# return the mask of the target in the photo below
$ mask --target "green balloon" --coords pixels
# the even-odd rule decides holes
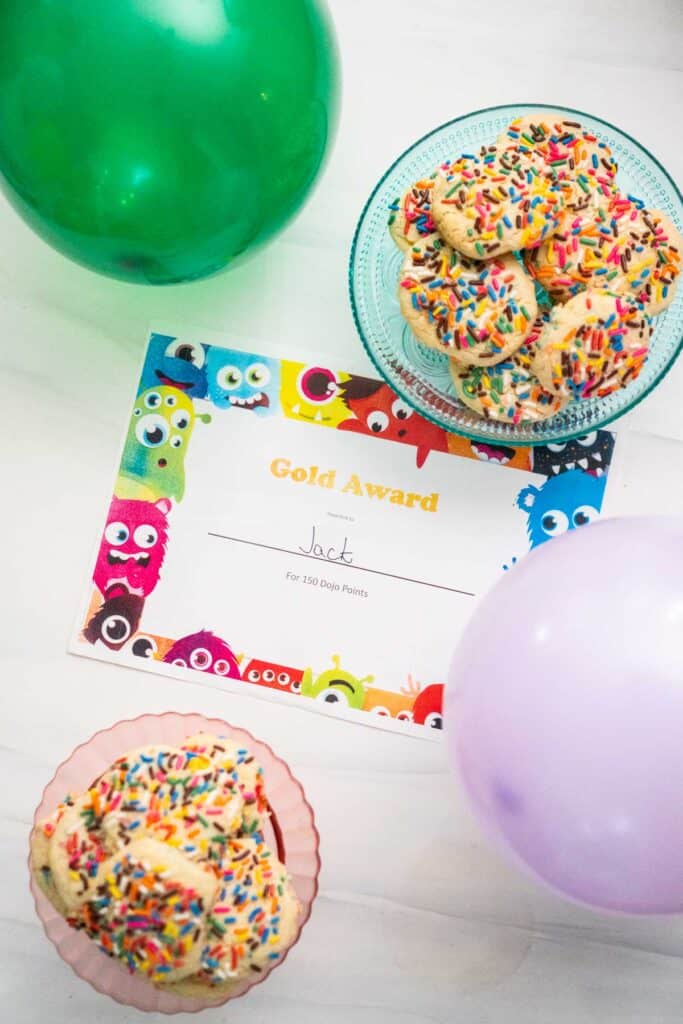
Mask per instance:
[[[338,72],[333,31],[324,6],[314,0],[0,0],[0,181],[13,205],[36,232],[62,253],[92,269],[128,281],[159,284],[191,280],[212,274],[279,230],[302,204],[319,172],[337,120]]]

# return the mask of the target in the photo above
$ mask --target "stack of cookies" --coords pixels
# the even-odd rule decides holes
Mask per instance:
[[[654,317],[671,303],[681,265],[682,238],[665,215],[618,191],[616,166],[608,146],[576,122],[552,115],[515,119],[494,144],[449,161],[410,187],[391,207],[388,230],[405,257],[398,286],[401,311],[420,343],[448,354],[457,397],[485,418],[516,424],[546,419],[561,410],[567,402],[605,396],[637,378],[647,358]],[[534,281],[541,285],[550,302],[539,310]]]
[[[262,770],[249,751],[224,738],[198,733],[177,747],[153,746],[124,753],[80,794],[69,796],[49,818],[38,824],[32,835],[32,872],[45,895],[73,928],[84,931],[103,952],[160,988],[193,997],[218,996],[239,981],[266,971],[294,941],[299,931],[299,903],[286,868],[266,844],[262,827],[269,813]]]

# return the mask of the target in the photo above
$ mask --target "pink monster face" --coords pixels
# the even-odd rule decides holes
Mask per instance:
[[[235,656],[229,645],[210,631],[203,630],[177,640],[164,656],[163,661],[166,663],[203,672],[239,679],[240,675],[239,665]]]
[[[155,503],[114,497],[111,504],[93,575],[94,583],[106,599],[125,592],[146,597],[154,588],[158,580],[165,553],[168,528],[167,516],[172,502],[164,498]]]

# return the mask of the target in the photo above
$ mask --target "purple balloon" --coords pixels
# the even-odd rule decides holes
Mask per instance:
[[[533,874],[568,898],[596,907],[635,914],[683,912],[683,520],[648,518],[602,520],[536,548],[498,583],[477,608],[456,652],[446,693],[446,735],[450,750],[478,815],[489,834]]]

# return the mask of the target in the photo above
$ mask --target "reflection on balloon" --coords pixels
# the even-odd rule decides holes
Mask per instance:
[[[604,520],[555,539],[532,552],[499,582],[476,611],[456,652],[446,699],[447,738],[452,758],[487,833],[535,875],[567,897],[601,908],[635,914],[683,912],[683,743],[683,520],[645,519]]]
[[[0,180],[11,202],[32,228],[59,251],[90,268],[126,280],[155,284],[195,279],[213,273],[280,230],[301,205],[317,177],[336,125],[338,80],[335,42],[324,4],[315,0],[117,0],[111,3],[74,3],[70,0],[4,0],[0,7]]]

